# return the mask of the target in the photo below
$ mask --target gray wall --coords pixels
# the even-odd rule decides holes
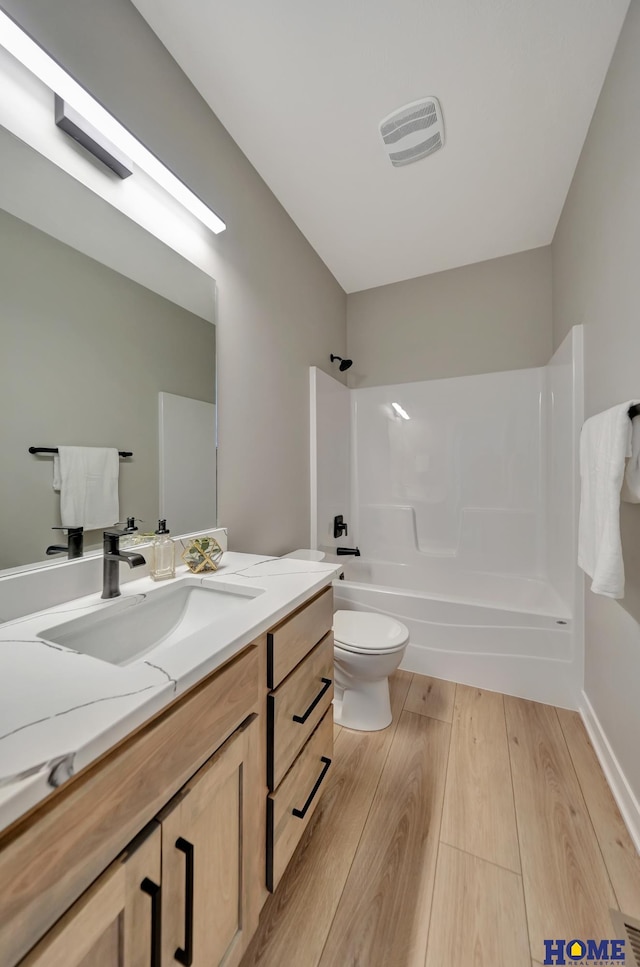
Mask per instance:
[[[640,63],[640,2],[633,0],[600,97],[552,247],[554,323],[556,346],[573,324],[585,324],[586,417],[629,398],[640,398]],[[621,519],[626,576],[625,598],[620,602],[586,592],[586,691],[636,796],[640,799],[640,757],[637,750],[640,733],[640,704],[638,697],[640,670],[640,507],[622,504]]]
[[[67,445],[107,446],[131,450],[134,457],[121,461],[119,490],[121,515],[132,514],[144,520],[141,530],[152,530],[158,517],[158,392],[164,391],[211,402],[215,400],[215,326],[8,214],[0,210],[0,324],[3,366],[0,386],[2,470],[0,485],[1,522],[0,569],[41,560],[48,544],[64,543],[64,536],[50,529],[60,522],[60,498],[52,489],[52,457],[29,456],[27,447]],[[100,532],[86,533],[86,547],[100,541]]]
[[[347,301],[348,355],[355,361],[349,377],[351,386],[370,386],[476,374],[546,365],[552,353],[551,254],[546,247],[351,294]]]
[[[218,514],[220,523],[230,528],[230,546],[234,549],[278,554],[297,546],[307,546],[309,533],[308,365],[330,370],[329,353],[346,354],[346,295],[151,30],[127,0],[6,0],[4,7],[76,77],[228,223],[227,231],[216,237],[218,300],[219,485]]]

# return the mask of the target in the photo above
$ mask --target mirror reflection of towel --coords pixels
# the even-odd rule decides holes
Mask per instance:
[[[112,525],[119,520],[118,482],[119,472],[119,451],[113,448],[74,447],[58,446],[58,454],[54,455],[53,488],[60,491],[60,502],[61,522],[63,527],[82,526],[86,531]]]
[[[635,417],[632,422],[631,454],[627,460],[624,479],[622,484],[621,499],[626,502],[631,503],[640,503],[640,417]]]

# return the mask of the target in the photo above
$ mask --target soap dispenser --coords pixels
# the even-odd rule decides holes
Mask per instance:
[[[175,551],[174,544],[169,535],[169,531],[166,527],[166,520],[159,520],[158,525],[152,545],[151,552],[150,575],[153,580],[158,581],[175,577]]]

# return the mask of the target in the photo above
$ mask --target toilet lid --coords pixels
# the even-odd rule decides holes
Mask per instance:
[[[387,652],[401,649],[408,641],[409,633],[405,625],[390,616],[376,613],[340,610],[334,613],[333,631],[336,644],[348,650],[366,652]]]

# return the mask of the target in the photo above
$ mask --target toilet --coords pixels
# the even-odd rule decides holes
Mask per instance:
[[[384,729],[392,723],[388,678],[400,665],[409,640],[409,632],[406,626],[396,619],[380,613],[340,610],[334,613],[333,633],[334,637],[334,722],[349,729],[363,731],[376,731]],[[299,560],[320,561],[326,557],[322,551],[301,549],[282,556]]]
[[[405,625],[390,616],[377,613],[339,610],[334,615],[334,722],[350,729],[365,731],[377,731],[385,728],[392,722],[388,678],[400,665],[408,643],[409,633]]]

